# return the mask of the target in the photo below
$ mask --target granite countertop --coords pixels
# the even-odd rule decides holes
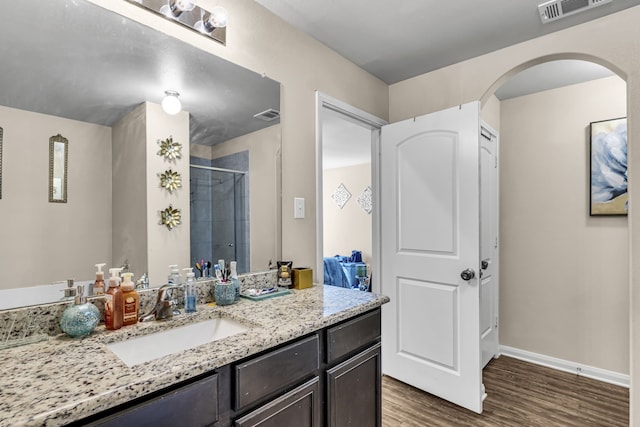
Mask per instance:
[[[243,299],[233,305],[221,307],[205,304],[199,305],[197,313],[181,315],[167,321],[140,323],[114,331],[107,331],[102,324],[88,338],[74,339],[60,335],[43,342],[1,351],[2,371],[0,378],[0,426],[52,426],[63,425],[193,377],[375,308],[389,301],[388,297],[345,288],[317,285],[305,290],[293,290],[292,294],[256,302]],[[251,328],[246,332],[129,368],[107,349],[105,344],[215,317],[226,317],[241,321]]]

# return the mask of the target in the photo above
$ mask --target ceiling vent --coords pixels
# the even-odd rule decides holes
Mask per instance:
[[[278,119],[280,116],[280,112],[277,110],[272,109],[268,109],[266,110],[254,115],[253,117],[266,121],[272,121]]]
[[[538,9],[541,17],[542,23],[546,23],[596,7],[610,2],[613,0],[551,0],[538,5]]]

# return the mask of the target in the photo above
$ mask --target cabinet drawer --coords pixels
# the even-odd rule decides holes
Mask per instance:
[[[138,404],[107,417],[85,425],[106,427],[141,426],[151,425],[156,426],[209,426],[217,421],[219,413],[218,402],[218,374],[213,375],[197,381]]]
[[[234,425],[236,427],[252,427],[256,426],[265,427],[320,427],[320,404],[319,379],[317,377],[257,409],[237,420]]]
[[[234,410],[241,410],[300,381],[315,374],[319,367],[319,339],[317,334],[235,366],[235,395]]]
[[[362,315],[356,318],[327,329],[327,351],[326,353],[327,363],[331,363],[355,351],[370,345],[379,339],[381,334],[381,312],[379,308],[375,310]]]

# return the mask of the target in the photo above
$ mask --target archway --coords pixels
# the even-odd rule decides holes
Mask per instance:
[[[629,266],[631,262],[627,246],[629,236],[626,218],[590,217],[585,199],[588,195],[588,134],[589,122],[625,116],[628,93],[625,74],[612,64],[589,55],[568,53],[550,55],[533,59],[511,69],[494,82],[482,97],[482,105],[490,105],[495,91],[511,77],[532,66],[558,60],[575,59],[597,63],[613,71],[622,81],[623,89],[617,88],[617,107],[607,108],[604,102],[590,103],[589,99],[612,85],[584,84],[593,92],[580,95],[579,90],[558,90],[557,94],[536,95],[535,103],[548,106],[539,116],[522,106],[523,102],[512,102],[506,114],[501,105],[501,165],[510,165],[511,169],[501,168],[501,197],[511,197],[501,209],[501,251],[512,259],[519,256],[522,264],[503,274],[502,269],[509,269],[510,262],[501,259],[501,291],[516,282],[517,292],[528,293],[526,302],[536,311],[538,324],[531,326],[532,318],[522,313],[525,306],[516,308],[520,330],[535,329],[537,344],[533,350],[525,348],[523,354],[539,362],[577,373],[584,373],[583,369],[606,365],[595,377],[620,383],[620,377],[610,377],[624,363],[629,373]],[[573,346],[575,353],[590,354],[581,361],[561,351],[548,360],[534,358],[558,343],[543,334],[551,330],[557,335],[564,328],[581,327],[586,331],[581,338],[571,333],[564,337],[566,346]],[[601,327],[604,335],[618,341],[614,348],[621,349],[620,340],[624,340],[624,360],[611,361],[611,345],[599,341],[597,345],[590,342],[591,328]],[[603,266],[615,264],[606,255],[624,255],[624,262],[616,264],[623,274],[617,275],[604,285],[605,280],[597,279],[598,274],[607,274]],[[501,324],[515,319],[509,308],[501,306]],[[597,323],[607,317],[615,317],[619,327],[611,328]],[[563,138],[574,145],[561,147],[556,139]],[[502,326],[500,341],[511,339]],[[508,125],[503,121],[518,117],[519,122]],[[563,273],[549,265],[557,261],[556,267],[566,267]],[[574,127],[561,136],[558,128]],[[598,348],[608,348],[608,355],[598,354]],[[545,157],[544,150],[559,149]],[[556,188],[550,188],[553,178],[558,183]],[[559,164],[569,170],[558,172]],[[569,211],[559,213],[558,205]],[[561,200],[562,192],[571,193]],[[569,250],[573,239],[575,250]],[[528,233],[521,232],[524,227],[529,228]],[[570,99],[576,105],[568,107]],[[519,130],[524,135],[515,138]],[[523,346],[520,340],[514,347]],[[620,114],[620,103],[625,113]],[[599,249],[609,253],[598,254]],[[546,306],[540,303],[546,297]],[[536,194],[544,191],[543,198]],[[618,234],[612,241],[611,234]],[[610,282],[615,282],[614,291]]]

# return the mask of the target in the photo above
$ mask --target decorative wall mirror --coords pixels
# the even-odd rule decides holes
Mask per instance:
[[[68,140],[59,134],[49,139],[49,202],[67,203],[67,180],[68,146]]]
[[[2,199],[2,157],[3,139],[3,129],[4,128],[0,127],[0,199]]]

